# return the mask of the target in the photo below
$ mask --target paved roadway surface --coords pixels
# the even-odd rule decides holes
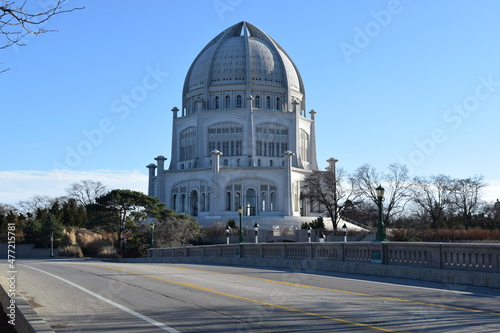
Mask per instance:
[[[306,332],[500,332],[500,290],[425,283],[412,281],[340,274],[319,274],[282,270],[227,266],[175,264],[126,264],[95,261],[54,259],[50,260],[17,260],[17,290],[56,332]],[[7,262],[0,262],[0,273],[5,276]]]

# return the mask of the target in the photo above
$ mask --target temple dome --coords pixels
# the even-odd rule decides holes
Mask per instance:
[[[218,91],[224,91],[238,89],[245,91],[246,97],[253,94],[255,90],[264,91],[282,91],[291,106],[292,99],[303,100],[305,95],[302,81],[299,71],[291,59],[279,44],[261,30],[247,22],[243,21],[232,26],[221,33],[208,43],[192,63],[185,80],[183,92],[183,101],[195,97],[199,99],[208,100],[210,95]]]

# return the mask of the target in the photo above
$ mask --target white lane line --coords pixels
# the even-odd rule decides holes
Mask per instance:
[[[43,273],[60,280],[78,289],[107,303],[120,309],[121,310],[126,312],[149,323],[158,327],[159,328],[171,333],[182,333],[177,330],[162,323],[158,322],[153,319],[139,313],[124,306],[104,297],[70,281],[58,276],[40,269],[25,265],[20,265]]]

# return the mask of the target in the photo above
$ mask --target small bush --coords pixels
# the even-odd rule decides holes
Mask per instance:
[[[83,228],[82,228],[75,231],[76,239],[77,244],[81,247],[82,251],[86,256],[99,257],[110,257],[114,258],[118,256],[116,250],[113,245],[114,245],[114,237],[110,234],[104,234],[104,236]]]
[[[72,229],[66,230],[66,228],[63,232],[63,234],[60,241],[60,246],[63,247],[75,245],[77,244],[76,242],[76,238],[75,231]]]

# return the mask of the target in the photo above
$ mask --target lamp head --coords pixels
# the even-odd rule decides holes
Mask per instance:
[[[376,189],[376,196],[380,199],[384,197],[384,191],[385,191],[383,187],[380,184]]]
[[[240,215],[244,214],[243,213],[243,207],[240,205],[237,210]]]

